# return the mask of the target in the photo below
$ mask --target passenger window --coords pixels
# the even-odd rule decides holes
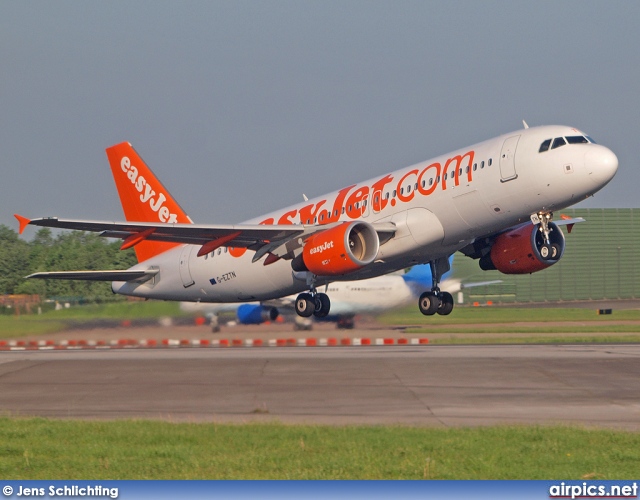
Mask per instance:
[[[555,149],[564,145],[566,145],[566,142],[564,138],[562,137],[557,137],[559,138],[555,138],[551,147],[551,149]]]
[[[488,161],[488,166],[491,166],[492,164],[492,159],[491,157]]]
[[[445,182],[447,180],[448,176],[448,175],[449,174],[445,173],[443,178]]]
[[[588,143],[588,140],[583,136],[568,136],[567,135],[566,140],[569,144],[575,144]]]
[[[410,193],[411,191],[411,185],[408,185],[407,188],[407,193]]]
[[[549,150],[549,147],[551,143],[552,139],[547,139],[540,145],[539,152],[544,152]]]
[[[402,187],[400,191],[400,194],[403,195],[404,193],[404,187]]]
[[[474,163],[473,167],[473,171],[476,171],[477,169],[477,163]]]
[[[418,183],[415,183],[414,188],[414,190],[417,190],[418,188]]]
[[[392,195],[393,198],[397,197],[396,196],[396,190],[393,190]]]
[[[432,186],[433,184],[433,178],[430,178],[429,182],[429,186]]]
[[[424,180],[423,179],[422,183],[421,183],[423,188],[427,187],[426,186],[426,181]]]
[[[483,160],[481,163],[481,167],[479,168],[483,169],[484,167],[485,162]]]
[[[220,255],[222,251],[219,247],[217,254],[218,252],[218,255]]]
[[[459,176],[462,175],[462,169],[460,166],[458,174]]]

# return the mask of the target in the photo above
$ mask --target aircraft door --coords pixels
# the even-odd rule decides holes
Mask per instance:
[[[191,275],[189,262],[192,251],[194,247],[191,245],[184,245],[180,255],[179,264],[179,271],[182,282],[184,287],[186,288],[193,285],[195,282]]]
[[[499,163],[501,175],[501,182],[506,182],[517,178],[517,175],[515,161],[515,156],[517,145],[520,137],[519,135],[513,136],[506,139],[502,147]]]

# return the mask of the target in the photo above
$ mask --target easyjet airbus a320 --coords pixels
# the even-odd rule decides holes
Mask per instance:
[[[163,300],[214,302],[262,301],[299,293],[294,307],[299,315],[323,317],[330,313],[330,298],[318,289],[333,281],[367,279],[417,264],[430,263],[433,279],[432,288],[419,297],[419,308],[424,315],[448,314],[454,309],[451,294],[439,290],[440,277],[449,270],[449,257],[458,250],[479,261],[481,269],[497,269],[506,274],[532,273],[553,265],[562,257],[565,245],[561,224],[572,225],[576,220],[552,220],[553,213],[595,194],[613,178],[619,165],[614,153],[577,129],[565,126],[527,127],[388,174],[342,188],[338,191],[235,225],[195,225],[127,142],[106,149],[127,222],[72,220],[49,217],[30,220],[17,215],[21,233],[27,225],[100,232],[102,236],[123,239],[122,249],[134,247],[139,263],[128,270],[41,272],[29,277],[112,281],[114,293]]]

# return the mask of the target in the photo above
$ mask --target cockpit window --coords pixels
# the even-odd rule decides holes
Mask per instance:
[[[564,138],[562,137],[558,137],[553,140],[553,145],[552,143],[551,149],[555,149],[564,145],[566,145],[566,142]]]
[[[590,143],[597,144],[595,140],[593,140],[590,136],[586,136],[587,140],[588,139]]]
[[[569,144],[576,144],[587,143],[589,142],[586,137],[582,136],[568,136],[567,135],[566,140]]]
[[[548,151],[549,147],[551,143],[552,139],[546,139],[541,145],[539,149],[540,154],[542,152]]]

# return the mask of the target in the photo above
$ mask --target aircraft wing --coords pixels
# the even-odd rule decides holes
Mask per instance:
[[[149,269],[147,270],[127,270],[71,271],[49,272],[42,272],[34,273],[26,277],[26,279],[34,278],[43,279],[57,279],[95,281],[138,281],[142,282],[150,279],[159,272],[157,269]]]
[[[335,227],[343,222],[323,225],[264,225],[260,224],[214,225],[141,222],[117,222],[65,219],[53,217],[30,219],[15,214],[20,224],[20,234],[27,225],[95,232],[99,232],[102,237],[120,238],[125,240],[122,249],[128,248],[144,240],[198,245],[202,246],[199,256],[222,246],[248,248],[256,251],[254,262],[269,252],[281,257],[301,246],[298,242],[291,241],[298,237],[305,239],[314,233]],[[373,224],[375,231],[389,237],[395,233],[395,225],[391,223]]]
[[[99,232],[102,236],[123,239],[146,232],[144,240],[172,242],[198,245],[202,245],[210,241],[235,235],[233,239],[227,240],[226,245],[237,247],[250,247],[258,242],[265,242],[288,238],[292,238],[305,232],[305,226],[283,225],[218,225],[184,224],[177,223],[169,224],[146,222],[117,222],[65,219],[54,217],[30,219],[24,226],[29,225],[94,232]],[[23,221],[20,228],[23,229]]]

